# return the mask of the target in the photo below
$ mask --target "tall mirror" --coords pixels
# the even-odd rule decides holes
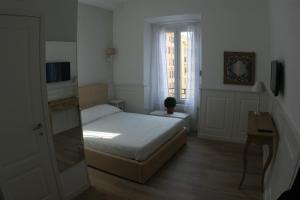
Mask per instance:
[[[84,156],[83,139],[79,106],[78,94],[77,71],[77,44],[74,42],[46,42],[46,74],[47,80],[48,102],[50,119],[52,130],[53,145],[55,150],[55,154],[57,167],[57,173],[60,177],[63,195],[67,198],[79,192],[83,188],[87,188],[89,184],[86,165]]]

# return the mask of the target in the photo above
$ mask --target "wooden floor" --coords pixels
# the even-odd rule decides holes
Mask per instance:
[[[243,145],[228,143],[203,140],[194,137],[190,137],[186,146],[181,149],[165,166],[144,185],[139,184],[93,169],[89,167],[89,172],[92,188],[83,194],[79,196],[76,200],[82,199],[87,200],[258,200],[262,199],[260,183],[262,163],[261,158],[261,152],[256,150],[256,147],[250,149],[249,164],[248,173],[242,190],[237,189],[242,173],[242,159]]]

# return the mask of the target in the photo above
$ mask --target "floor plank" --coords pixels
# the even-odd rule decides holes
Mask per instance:
[[[175,156],[144,185],[138,184],[97,170],[89,167],[89,172],[92,188],[87,191],[75,199],[94,200],[188,200],[261,200],[260,183],[262,163],[261,153],[256,146],[252,147],[249,152],[249,162],[248,173],[242,190],[237,189],[242,173],[242,159],[243,145],[230,143],[202,140],[195,137],[189,137],[187,145],[180,150]]]

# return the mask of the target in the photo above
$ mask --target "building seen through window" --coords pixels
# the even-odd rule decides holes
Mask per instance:
[[[188,47],[187,32],[177,31],[166,32],[166,46],[167,52],[166,57],[167,63],[168,85],[168,96],[174,97],[180,101],[184,101],[186,99],[187,79],[188,52]]]

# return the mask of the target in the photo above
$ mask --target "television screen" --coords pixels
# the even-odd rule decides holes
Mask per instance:
[[[47,83],[57,82],[66,81],[70,80],[71,78],[70,66],[70,62],[56,62],[54,63],[47,63],[46,66],[46,75]]]
[[[275,96],[278,96],[280,89],[283,83],[282,84],[283,79],[282,81],[283,72],[282,65],[280,62],[276,61],[272,61],[271,64],[271,80],[270,84],[271,90]]]

